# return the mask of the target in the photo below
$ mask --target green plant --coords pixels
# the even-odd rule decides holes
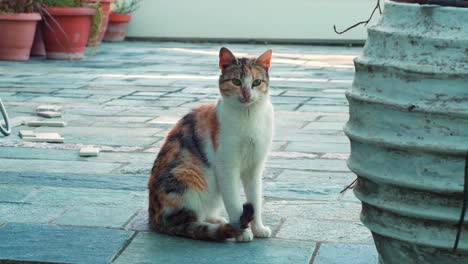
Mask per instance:
[[[141,6],[139,6],[142,0],[116,0],[113,6],[112,11],[112,12],[117,13],[129,14],[133,12],[139,8]]]
[[[91,54],[93,54],[96,52],[97,48],[99,45],[99,32],[101,31],[102,27],[102,23],[103,16],[102,11],[100,7],[100,2],[95,2],[97,3],[91,4],[88,5],[96,10],[96,15],[94,15],[92,21],[90,30],[89,41],[88,40],[89,45],[92,49],[91,50]]]
[[[83,7],[87,5],[87,1],[85,0],[35,0],[36,3],[47,6],[56,7]]]
[[[33,2],[33,0],[0,0],[0,13],[23,13],[23,12],[31,10]]]

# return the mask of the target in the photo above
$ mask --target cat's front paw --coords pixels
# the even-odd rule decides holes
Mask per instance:
[[[248,229],[242,229],[241,233],[236,236],[236,241],[239,242],[249,242],[253,240],[253,234],[249,227]]]
[[[253,235],[254,233],[255,237],[262,238],[267,238],[271,236],[271,232],[272,233],[270,228],[266,226],[260,225],[262,226],[259,226],[253,227]]]

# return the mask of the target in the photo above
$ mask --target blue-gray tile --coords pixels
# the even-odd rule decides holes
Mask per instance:
[[[0,221],[6,222],[27,223],[43,223],[45,224],[57,217],[61,215],[65,210],[65,206],[57,206],[43,205],[24,203],[0,203]]]
[[[0,158],[19,159],[34,159],[61,160],[68,161],[75,160],[79,160],[79,156],[76,150],[70,150],[48,149],[27,148],[21,147],[2,147],[0,150]],[[31,129],[29,128],[22,128],[25,129]]]
[[[277,234],[277,238],[320,242],[343,243],[350,243],[371,244],[373,240],[370,232],[361,222],[355,221],[327,220],[320,220],[296,218],[287,218],[286,220]]]
[[[172,237],[154,233],[140,232],[120,256],[115,263],[119,264],[136,263],[193,263],[202,264],[223,263],[227,264],[232,263],[265,264],[282,264],[286,263],[303,264],[309,263],[315,244],[306,242],[283,241],[275,239],[257,239],[249,243],[236,243],[232,242],[218,243],[199,241],[176,237]]]
[[[335,200],[341,196],[340,191],[355,179],[354,175],[350,173],[334,172],[318,172],[294,170],[285,170],[273,181],[265,182],[264,192],[265,196],[270,197],[283,198],[298,199]]]
[[[25,186],[39,186],[62,187],[73,187],[99,189],[114,189],[138,191],[143,191],[147,189],[146,184],[148,180],[148,175],[133,175],[129,176],[123,175],[94,174],[90,175],[86,174],[73,174],[77,172],[75,171],[67,173],[54,173],[40,171],[36,172],[0,172],[0,184],[8,184],[8,186],[0,186],[0,201],[18,201],[26,196],[33,188]]]
[[[8,171],[9,172],[20,173],[32,172],[53,173],[69,173],[92,174],[107,174],[121,166],[121,163],[90,162],[86,161],[75,161],[43,160],[39,160],[9,159],[0,159],[0,163],[2,164],[2,175],[6,175]]]
[[[131,236],[131,232],[122,230],[78,228],[74,227],[63,227],[43,225],[8,223],[0,230],[0,259],[5,259],[23,261],[50,262],[81,263],[108,263],[114,255],[118,252],[125,242]]]
[[[54,223],[60,225],[86,226],[93,227],[97,227],[120,228],[124,226],[128,221],[138,210],[134,207],[116,207],[94,206],[77,206],[79,207],[72,208],[59,217]]]
[[[142,191],[140,192],[132,191],[101,189],[69,188],[43,187],[37,193],[27,198],[24,202],[35,204],[40,204],[60,207],[65,206],[91,206],[126,207],[145,208],[147,205],[147,191]]]
[[[32,187],[18,186],[13,186],[10,185],[6,186],[0,186],[0,202],[18,202],[20,201],[33,191],[36,190]],[[1,181],[1,175],[0,177],[0,183]]]
[[[378,255],[374,245],[345,244],[321,244],[320,248],[313,264],[344,264],[342,263],[351,264],[373,264],[378,263]]]

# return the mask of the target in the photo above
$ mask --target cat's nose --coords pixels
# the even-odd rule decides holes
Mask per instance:
[[[247,89],[242,89],[242,94],[243,98],[242,102],[245,103],[249,101],[250,101],[251,95],[252,95],[250,91]]]

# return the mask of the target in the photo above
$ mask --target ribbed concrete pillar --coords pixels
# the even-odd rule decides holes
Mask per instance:
[[[452,252],[457,230],[456,225],[461,212],[463,195],[465,154],[468,149],[468,8],[458,8],[386,2],[384,15],[377,25],[368,29],[369,36],[362,56],[355,60],[356,73],[352,89],[347,94],[350,105],[350,118],[345,131],[351,141],[351,155],[347,166],[360,177],[354,194],[362,201],[361,221],[372,231],[382,264],[438,263],[468,263],[468,215],[466,219],[457,254]]]

